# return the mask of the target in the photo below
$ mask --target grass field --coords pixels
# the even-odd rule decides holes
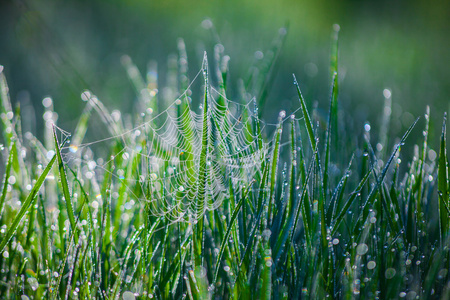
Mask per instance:
[[[298,110],[290,113],[280,111],[277,124],[268,124],[261,119],[273,73],[273,65],[281,46],[284,32],[242,82],[238,102],[227,99],[228,59],[220,45],[204,61],[195,78],[188,79],[188,64],[184,44],[180,39],[178,57],[169,65],[167,87],[159,87],[156,72],[152,67],[143,77],[127,56],[121,60],[137,92],[136,110],[130,115],[112,112],[91,92],[82,92],[85,108],[72,135],[57,126],[57,116],[50,98],[43,99],[45,124],[42,141],[21,129],[27,119],[22,118],[20,107],[12,108],[5,77],[0,73],[3,179],[0,202],[0,294],[2,299],[216,299],[296,299],[301,298],[360,299],[446,299],[450,298],[449,273],[449,194],[450,188],[446,138],[446,119],[444,115],[440,141],[427,141],[429,118],[443,118],[440,113],[427,110],[418,126],[415,121],[400,139],[389,135],[391,104],[389,90],[385,94],[385,107],[378,125],[363,124],[363,136],[357,136],[347,128],[340,109],[337,31],[331,52],[328,118],[321,118],[308,100],[302,97],[300,85],[294,77],[293,89],[298,95]],[[106,131],[101,139],[86,140],[89,131]],[[421,145],[408,144],[408,135],[423,135]],[[408,161],[401,156],[404,148],[413,149],[414,157]],[[370,138],[375,130],[378,140]]]

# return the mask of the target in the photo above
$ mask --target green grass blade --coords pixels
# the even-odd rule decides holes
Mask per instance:
[[[232,230],[235,221],[238,216],[238,214],[246,199],[251,186],[252,186],[252,182],[247,188],[243,195],[237,204],[233,212],[229,222],[229,225],[225,234],[223,237],[222,242],[217,259],[216,267],[214,272],[214,276],[213,283],[214,285],[217,281],[218,275],[224,250],[228,243],[228,239]]]
[[[205,88],[203,106],[202,142],[201,152],[199,160],[199,170],[197,190],[197,208],[196,217],[198,220],[193,236],[195,266],[199,266],[202,265],[203,257],[202,255],[203,241],[205,200],[206,196],[207,174],[207,165],[206,165],[208,150],[208,121],[209,107],[208,66],[206,52],[205,53],[203,63],[203,70],[205,82]]]
[[[290,137],[291,147],[291,163],[289,181],[289,190],[288,203],[284,211],[283,218],[281,233],[278,235],[273,252],[273,260],[276,265],[278,259],[281,254],[281,251],[287,239],[289,233],[294,222],[296,208],[297,208],[297,198],[299,187],[297,184],[297,167],[296,153],[297,155],[296,141],[295,118],[292,118],[291,127],[291,133]]]
[[[24,202],[18,214],[14,218],[9,229],[6,234],[3,238],[0,244],[0,253],[3,251],[7,244],[14,234],[19,225],[21,220],[29,209],[31,205],[38,193],[45,179],[52,167],[56,159],[56,153],[52,158],[47,166],[37,180],[32,189],[30,193]]]
[[[71,197],[67,180],[67,176],[64,167],[64,163],[61,156],[60,148],[57,137],[55,128],[53,128],[54,139],[57,159],[58,159],[58,169],[60,177],[61,184],[66,205],[68,215],[72,230],[75,234],[75,244],[78,244],[78,237],[76,233],[76,225],[74,213],[74,209]]]
[[[328,171],[330,159],[331,144],[332,128],[334,128],[334,134],[337,135],[337,125],[333,124],[333,120],[337,120],[337,109],[335,109],[337,106],[337,97],[338,83],[337,72],[335,71],[333,75],[332,84],[332,88],[330,100],[330,104],[328,120],[328,127],[326,133],[325,156],[324,168],[323,181],[323,187],[325,192],[325,196],[327,195],[328,183]]]
[[[405,142],[407,138],[417,123],[419,119],[416,119],[413,123],[408,129],[403,136],[400,142],[396,146],[393,152],[388,160],[385,165],[382,171],[380,176],[377,178],[377,182],[370,192],[366,201],[362,207],[362,213],[358,219],[359,223],[366,219],[368,215],[370,206],[374,201],[379,193],[385,178],[391,164],[400,148]],[[357,224],[354,228],[359,228],[361,224]]]
[[[9,116],[13,113],[11,103],[9,96],[9,89],[7,84],[6,79],[3,73],[3,66],[0,66],[0,118],[2,122],[3,136],[5,140],[6,145],[9,149],[12,143],[13,133],[14,135],[13,125]]]
[[[351,171],[352,164],[354,159],[354,155],[352,155],[352,157],[344,174],[340,180],[332,195],[329,206],[327,210],[327,218],[328,222],[327,225],[330,226],[332,221],[336,218],[336,210],[340,208],[343,204],[342,201],[344,194],[344,193]]]
[[[332,28],[332,43],[331,47],[330,68],[330,73],[332,81],[335,76],[334,74],[338,72],[338,49],[339,51],[338,43],[338,39],[340,28],[339,24],[334,24]]]
[[[438,192],[442,195],[439,199],[440,231],[440,239],[442,244],[449,232],[449,225],[448,212],[446,212],[445,206],[450,206],[448,202],[449,197],[448,186],[448,172],[447,168],[448,161],[446,149],[446,124],[447,116],[445,112],[443,122],[441,138],[440,147],[438,166]]]
[[[365,174],[365,175],[359,183],[356,189],[352,192],[350,197],[344,206],[341,211],[332,224],[333,224],[332,236],[334,236],[336,233],[341,223],[345,217],[349,209],[353,203],[356,198],[359,194],[364,186],[368,180],[369,176],[371,173],[370,171]]]
[[[302,110],[311,147],[314,152],[314,156],[317,170],[317,173],[320,177],[321,171],[321,166],[319,156],[317,149],[317,141],[314,133],[310,116],[308,111],[306,105],[305,101],[301,93],[299,85],[294,74],[294,83],[296,86],[298,95]],[[321,235],[322,244],[323,248],[326,248],[326,230],[325,207],[325,195],[324,190],[323,181],[321,181],[322,186],[318,186],[318,190],[319,194],[316,199],[318,198],[318,207],[320,215],[321,223],[320,221],[321,229]]]
[[[259,299],[263,300],[267,300],[272,299],[273,280],[272,279],[272,259],[270,255],[270,248],[267,244],[264,255],[265,254],[262,268],[263,268],[261,276],[261,282],[262,280],[260,294],[258,298]]]
[[[90,118],[92,109],[93,107],[91,101],[88,101],[82,113],[78,122],[70,145],[71,151],[77,151],[79,146],[82,142],[85,136],[87,131]]]
[[[11,171],[13,163],[14,156],[16,152],[15,150],[14,152],[15,147],[15,143],[13,140],[13,142],[10,149],[7,163],[6,168],[3,184],[2,194],[0,200],[0,224],[2,223],[1,220],[2,220],[3,210],[5,202],[7,192],[8,184],[8,180],[11,174]]]
[[[301,194],[300,199],[297,206],[296,211],[294,222],[291,233],[290,239],[291,243],[294,241],[294,236],[297,225],[301,214],[302,216],[303,222],[305,230],[305,236],[306,244],[309,248],[312,244],[311,243],[313,233],[312,231],[310,218],[306,214],[310,214],[310,203],[308,199],[309,198],[308,193],[308,186],[309,180],[313,172],[314,166],[314,161],[311,161],[308,171],[304,180]]]
[[[295,76],[296,75],[293,75],[294,79],[294,83],[296,86],[299,99],[304,118],[310,143],[313,150],[316,149],[316,140],[315,138],[310,115],[306,106],[306,104],[301,92],[299,85]]]
[[[275,190],[277,179],[277,175],[279,156],[280,145],[282,133],[282,121],[284,117],[285,113],[284,111],[280,113],[274,142],[274,148],[271,159],[271,165],[270,188],[269,198],[268,211],[268,218],[267,223],[269,227],[271,226],[273,203],[275,194]]]

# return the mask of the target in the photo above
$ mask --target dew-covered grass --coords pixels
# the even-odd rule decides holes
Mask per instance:
[[[337,30],[335,25],[331,55],[328,117],[324,120],[301,93],[302,83],[295,80],[291,93],[298,95],[298,110],[289,112],[280,111],[277,124],[268,124],[261,117],[268,95],[275,62],[285,35],[284,29],[247,78],[240,80],[238,100],[230,100],[227,96],[229,78],[226,55],[222,46],[217,46],[214,53],[204,56],[202,67],[194,78],[189,78],[187,57],[183,40],[178,42],[179,54],[169,60],[167,87],[159,87],[155,65],[150,63],[147,75],[143,77],[128,56],[121,60],[137,92],[135,110],[130,116],[109,110],[91,91],[81,92],[85,107],[72,134],[59,127],[51,98],[43,99],[45,124],[40,141],[31,133],[22,131],[23,120],[20,107],[12,108],[5,76],[0,72],[2,185],[0,203],[0,294],[2,299],[282,299],[314,298],[449,299],[450,188],[446,136],[446,116],[428,109],[399,139],[389,135],[391,101],[389,91],[385,91],[385,108],[379,125],[359,124],[364,128],[362,137],[347,129],[340,107]],[[428,141],[429,120],[433,114],[435,119],[443,118],[441,141]],[[414,145],[407,142],[410,135],[422,135],[422,144]],[[404,148],[414,149],[411,160],[401,156]],[[105,135],[94,140],[86,134],[98,130]],[[378,133],[376,141],[370,136],[374,131]]]

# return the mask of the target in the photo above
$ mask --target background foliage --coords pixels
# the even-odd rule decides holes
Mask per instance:
[[[296,73],[307,98],[325,105],[328,101],[330,32],[333,24],[338,23],[342,29],[340,37],[341,95],[341,105],[360,123],[368,120],[372,123],[380,120],[371,112],[380,112],[383,106],[383,88],[392,89],[394,121],[391,125],[392,134],[397,135],[406,129],[412,120],[424,112],[427,104],[437,111],[448,110],[450,65],[447,58],[450,41],[447,37],[450,27],[449,15],[450,5],[448,1],[440,0],[430,3],[418,0],[412,1],[274,1],[270,0],[254,1],[167,1],[115,0],[71,1],[43,0],[27,1],[16,0],[0,2],[0,64],[5,65],[5,72],[10,81],[12,99],[26,105],[33,102],[33,109],[43,112],[39,104],[44,96],[52,96],[65,128],[72,129],[82,106],[79,100],[80,91],[89,88],[106,103],[123,111],[130,111],[135,98],[120,61],[121,55],[128,54],[143,73],[150,59],[158,63],[159,78],[162,86],[166,80],[168,53],[176,53],[176,42],[179,37],[185,39],[192,66],[200,66],[204,49],[211,54],[216,43],[221,42],[231,59],[230,66],[231,74],[237,78],[228,84],[233,88],[228,96],[237,97],[236,86],[239,77],[245,77],[254,61],[256,51],[267,51],[279,28],[289,23],[289,31],[275,71],[267,105],[279,109],[292,110],[296,104],[294,92],[285,93],[292,90],[291,74]],[[208,17],[215,27],[211,30],[205,29],[202,23]],[[277,119],[272,113],[266,118]]]

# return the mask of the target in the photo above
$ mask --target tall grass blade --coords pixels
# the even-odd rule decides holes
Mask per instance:
[[[60,179],[61,184],[66,205],[67,212],[72,230],[75,234],[75,243],[78,244],[78,236],[76,232],[76,225],[74,213],[74,209],[71,197],[67,180],[67,176],[64,167],[64,163],[61,156],[60,148],[57,137],[55,126],[53,130],[56,154],[58,161],[58,168]]]
[[[238,216],[240,210],[244,203],[250,189],[253,183],[253,181],[248,187],[234,209],[230,219],[228,227],[226,232],[224,236],[223,237],[221,245],[217,259],[216,267],[214,272],[214,276],[213,283],[214,285],[217,281],[218,275],[220,267],[223,254],[228,243],[228,239],[232,230],[235,221]]]
[[[299,85],[295,76],[296,75],[293,75],[294,79],[294,83],[297,89],[297,91],[299,99],[301,105],[301,109],[303,113],[305,125],[306,125],[308,135],[312,150],[316,149],[316,140],[315,138],[310,115],[306,106],[306,104],[301,92]]]
[[[20,222],[30,207],[37,195],[41,187],[53,165],[56,160],[56,153],[50,161],[47,166],[37,180],[23,204],[17,215],[14,218],[9,229],[6,234],[2,239],[0,243],[0,253],[3,251],[9,241],[12,237],[19,226]]]
[[[280,113],[274,142],[274,149],[271,158],[271,169],[270,184],[270,188],[268,210],[268,218],[267,222],[268,226],[271,226],[273,204],[275,193],[278,166],[280,145],[282,133],[282,121],[285,115],[284,111]]]
[[[13,141],[11,148],[9,152],[8,161],[7,161],[5,173],[3,183],[2,193],[0,199],[0,225],[1,225],[3,217],[3,211],[8,187],[8,179],[10,178],[14,157],[14,155],[18,155],[16,153],[15,147],[15,142]]]
[[[333,120],[337,120],[337,110],[334,108],[337,107],[337,97],[338,83],[337,72],[335,71],[333,75],[332,84],[332,88],[330,100],[330,104],[328,120],[328,127],[326,132],[325,151],[324,173],[323,176],[323,186],[325,193],[326,198],[328,187],[328,171],[330,159],[331,144],[332,128],[334,127],[336,137],[337,133],[337,124],[333,124],[334,126],[332,127]]]
[[[3,66],[0,66],[0,117],[2,122],[3,136],[7,147],[10,148],[12,141],[13,133],[14,135],[13,125],[11,121],[13,114],[11,103],[9,96],[9,89],[7,84],[6,79],[3,73]]]
[[[197,190],[197,208],[196,217],[198,221],[194,230],[193,240],[194,246],[194,256],[195,266],[201,266],[203,259],[202,253],[203,243],[204,221],[204,215],[206,195],[207,175],[207,169],[208,139],[208,120],[209,108],[208,65],[207,57],[205,51],[203,62],[203,73],[205,82],[205,86],[203,106],[202,140],[201,152],[199,160],[199,170]]]
[[[438,166],[438,191],[440,194],[439,200],[440,230],[441,245],[449,233],[449,214],[445,208],[450,206],[448,200],[449,202],[448,179],[448,161],[446,147],[446,125],[447,115],[445,112],[443,122],[441,138],[440,147]]]
[[[417,123],[419,119],[416,119],[412,125],[408,129],[405,133],[400,141],[396,146],[393,152],[386,163],[380,175],[377,179],[377,182],[370,192],[366,201],[362,207],[363,210],[358,222],[366,219],[369,212],[369,208],[373,203],[380,190],[386,176],[388,170],[390,166],[401,146],[403,146],[407,138]],[[359,224],[354,228],[359,228]]]

